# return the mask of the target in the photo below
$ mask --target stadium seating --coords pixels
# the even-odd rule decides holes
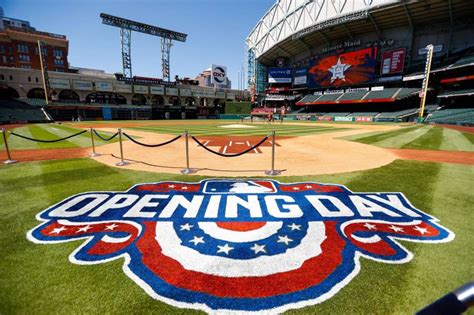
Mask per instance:
[[[28,98],[24,99],[17,99],[20,101],[28,103],[28,104],[33,106],[37,106],[41,107],[46,105],[46,103],[44,99],[35,99]]]
[[[338,99],[338,101],[355,100],[360,100],[369,92],[367,91],[355,91],[353,92],[348,92],[346,93]]]
[[[387,88],[382,90],[376,91],[370,91],[364,98],[364,100],[379,99],[384,99],[393,98],[395,94],[401,88]]]
[[[407,116],[416,114],[418,111],[418,109],[416,108],[411,108],[413,109],[401,110],[403,111],[389,112],[383,112],[378,115],[377,118],[399,118]]]
[[[325,94],[320,96],[317,100],[319,102],[332,102],[337,100],[343,93],[338,93],[334,94]]]
[[[411,96],[415,93],[420,91],[420,89],[418,88],[402,88],[396,95],[395,97],[398,99],[400,99]]]
[[[350,114],[347,116],[354,117],[373,117],[380,113],[378,112],[354,112]]]
[[[0,99],[0,123],[5,123],[28,122],[42,122],[49,121],[48,117],[46,117],[44,113],[40,108],[32,106],[24,102],[18,100],[12,99]]]
[[[320,98],[321,95],[316,95],[311,94],[307,95],[302,99],[298,102],[305,103],[310,103],[315,101]]]
[[[426,121],[429,122],[445,123],[456,124],[474,124],[474,108],[459,108],[457,109],[447,109],[441,110],[434,112],[427,117]]]

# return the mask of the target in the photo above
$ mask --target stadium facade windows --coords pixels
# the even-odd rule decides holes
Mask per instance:
[[[7,64],[7,57],[6,56],[2,56],[2,62],[3,64]]]
[[[5,46],[1,45],[0,46],[0,53],[5,53],[6,51]]]
[[[63,57],[63,52],[62,50],[54,49],[53,51],[53,55],[56,57]]]
[[[20,61],[23,62],[30,62],[30,57],[29,55],[25,55],[21,54],[18,56]]]
[[[47,48],[43,47],[42,49],[42,53],[45,57],[46,56],[48,55],[47,50]],[[35,54],[38,55],[38,47],[35,47],[34,50]]]
[[[22,64],[21,63],[20,68],[25,69],[31,69],[31,65],[27,64]]]
[[[17,47],[18,52],[27,53],[29,52],[28,45],[24,44],[18,44]]]
[[[5,79],[4,75],[2,74],[0,74],[0,80],[4,81]]]
[[[64,66],[64,60],[60,59],[54,59],[54,64],[57,66]]]

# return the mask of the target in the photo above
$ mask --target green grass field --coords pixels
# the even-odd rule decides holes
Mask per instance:
[[[7,133],[7,139],[10,150],[21,150],[26,149],[30,150],[35,149],[70,148],[79,147],[90,147],[91,145],[90,133],[87,132],[77,136],[60,142],[46,143],[36,142],[20,138],[11,134]],[[13,129],[14,132],[27,137],[44,140],[53,140],[66,137],[77,133],[83,130],[69,126],[66,124],[32,124],[25,126]],[[107,143],[96,137],[95,136],[95,143],[97,146]],[[0,150],[4,150],[4,144],[3,137],[0,137]],[[100,133],[103,137],[107,137],[112,134],[101,132]],[[117,141],[117,138],[110,140],[111,143]]]
[[[35,215],[55,203],[75,194],[88,191],[124,191],[135,184],[170,180],[195,182],[206,177],[152,173],[112,168],[88,158],[23,163],[0,166],[0,314],[41,314],[62,313],[77,314],[150,313],[169,314],[200,313],[192,310],[176,308],[153,299],[123,273],[123,259],[95,265],[77,265],[69,262],[68,257],[83,241],[44,245],[34,244],[26,239],[26,233],[38,224]],[[415,257],[407,264],[387,264],[361,258],[361,272],[336,295],[321,304],[287,312],[291,314],[404,314],[413,313],[474,277],[474,235],[473,188],[474,166],[397,160],[389,165],[371,170],[320,176],[286,176],[275,178],[281,182],[301,182],[308,181],[341,184],[356,192],[378,192],[391,191],[404,193],[414,206],[440,220],[440,224],[457,234],[452,242],[438,244],[401,242]],[[472,151],[473,136],[442,128],[412,126],[387,133],[367,133],[355,141],[389,147]],[[141,127],[137,130],[176,134],[186,130],[198,135],[235,135],[246,134],[263,135],[280,126],[276,125],[257,124],[258,129],[228,129],[212,124],[174,126],[166,125]],[[77,132],[77,129],[62,125],[31,125],[17,129],[25,135],[46,139],[61,137]],[[316,125],[304,126],[283,125],[277,134],[292,135],[314,134],[342,129]],[[69,147],[89,146],[90,141],[88,133],[60,145]],[[9,139],[13,148],[46,148],[24,140]]]
[[[0,167],[2,206],[0,210],[0,225],[2,229],[0,236],[0,295],[0,313],[7,314],[36,312],[40,314],[65,312],[76,313],[183,313],[179,310],[152,299],[122,273],[122,260],[91,266],[79,266],[70,263],[67,257],[82,241],[44,246],[34,244],[26,240],[25,233],[38,224],[34,215],[52,204],[78,192],[108,190],[124,190],[137,183],[165,180],[195,181],[204,178],[195,176],[180,176],[129,171],[108,167],[88,159],[67,160],[27,163]],[[402,243],[416,255],[410,263],[399,265],[391,265],[362,259],[362,272],[337,295],[320,305],[297,310],[289,313],[355,313],[402,314],[411,313],[472,278],[474,274],[474,266],[470,262],[474,254],[474,238],[472,205],[474,196],[472,189],[473,167],[465,166],[407,161],[397,161],[385,167],[368,171],[333,175],[305,177],[280,177],[280,182],[316,181],[345,184],[354,191],[402,191],[415,206],[437,217],[443,225],[457,234],[454,241],[444,244]]]
[[[402,128],[398,130],[386,132],[375,132],[370,134],[366,134],[342,138],[344,139],[386,148],[419,149],[457,151],[463,151],[474,152],[474,135],[469,133],[462,132],[447,128],[432,126],[411,126]]]
[[[183,133],[185,130],[194,135],[221,135],[225,136],[252,135],[266,135],[275,130],[277,136],[299,136],[344,130],[344,127],[338,128],[326,126],[322,126],[315,124],[311,126],[299,125],[280,124],[279,122],[270,123],[246,123],[245,126],[250,126],[247,128],[228,128],[223,126],[235,124],[236,123],[228,123],[216,122],[216,124],[196,125],[172,125],[150,126],[135,127],[131,129],[175,135]]]

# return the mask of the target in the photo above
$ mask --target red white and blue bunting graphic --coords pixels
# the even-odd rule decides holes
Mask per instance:
[[[400,193],[354,193],[342,185],[311,183],[297,183],[285,184],[272,180],[229,180],[209,179],[198,183],[164,182],[137,185],[125,192],[88,192],[69,197],[38,214],[37,219],[43,223],[28,232],[28,239],[36,243],[44,244],[83,240],[83,244],[69,256],[71,262],[78,264],[96,264],[124,258],[124,272],[155,299],[177,307],[203,310],[210,313],[225,311],[247,312],[262,311],[273,313],[320,303],[334,296],[359,273],[361,257],[384,263],[407,263],[414,256],[400,244],[398,240],[431,243],[448,242],[454,238],[454,234],[438,224],[435,218],[417,209]]]

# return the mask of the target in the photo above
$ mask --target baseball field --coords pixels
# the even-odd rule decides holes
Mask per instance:
[[[190,290],[165,292],[168,300],[158,298],[147,290],[146,285],[125,273],[127,259],[123,256],[94,263],[78,264],[67,257],[85,242],[84,238],[64,240],[45,245],[34,242],[26,235],[40,224],[37,215],[49,207],[71,196],[87,192],[123,192],[140,183],[179,182],[194,183],[211,178],[237,179],[259,181],[272,179],[282,183],[316,183],[342,185],[354,193],[398,192],[403,194],[413,207],[439,220],[438,224],[452,232],[453,238],[442,242],[418,242],[414,239],[393,236],[413,256],[402,263],[386,263],[380,259],[361,257],[358,274],[326,298],[286,308],[289,314],[401,314],[414,313],[450,291],[474,278],[474,208],[474,129],[405,124],[338,124],[303,122],[241,124],[237,121],[113,121],[9,126],[9,130],[29,138],[51,140],[65,137],[84,130],[88,132],[66,140],[52,143],[34,142],[8,133],[7,138],[13,159],[18,159],[20,163],[0,165],[0,314],[103,313],[163,313],[172,314],[210,312],[221,309],[210,303],[205,307],[179,304],[190,299]],[[115,166],[120,160],[118,136],[107,142],[95,136],[95,149],[101,156],[90,158],[91,140],[89,128],[95,128],[104,139],[113,135],[119,127],[129,136],[143,144],[150,145],[167,141],[186,131],[200,141],[201,145],[189,138],[189,162],[196,174],[183,175],[179,172],[186,167],[185,138],[180,138],[166,146],[152,148],[139,145],[124,138],[123,153],[127,166]],[[275,168],[282,174],[270,178],[263,173],[270,169],[273,144],[275,151]],[[249,153],[236,157],[222,157],[203,149],[202,145],[225,156],[249,149]],[[0,160],[6,160],[5,145],[0,138]],[[280,278],[280,286],[292,286],[292,278]],[[260,283],[256,280],[253,284],[258,295]],[[271,137],[271,131],[277,132],[274,144]],[[267,265],[260,268],[272,269],[276,266]]]

